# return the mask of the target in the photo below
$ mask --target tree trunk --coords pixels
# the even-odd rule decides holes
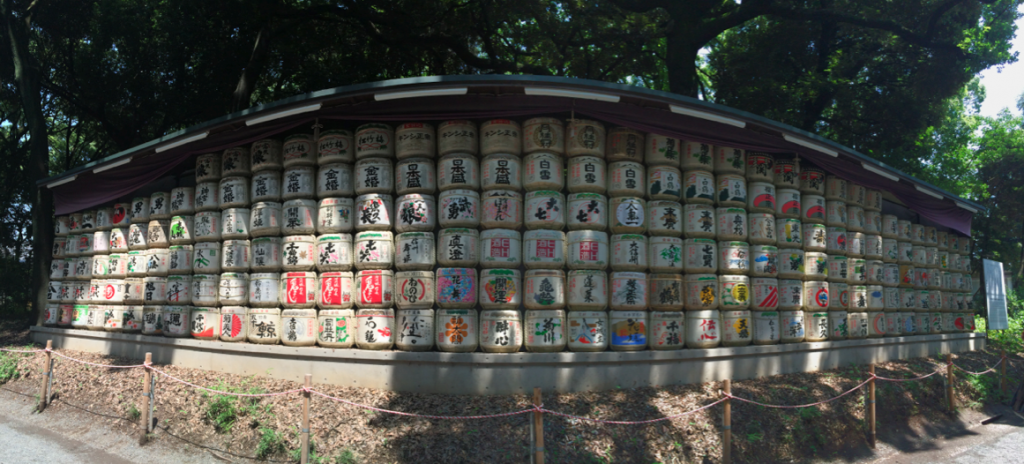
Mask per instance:
[[[32,58],[29,53],[29,34],[32,15],[26,12],[19,18],[14,17],[10,0],[0,0],[0,13],[11,48],[11,56],[14,67],[16,83],[29,129],[30,143],[30,157],[27,170],[32,184],[48,176],[49,152],[47,123],[41,107],[40,81],[32,62]],[[31,280],[33,309],[37,315],[37,326],[43,323],[49,275],[50,254],[53,242],[53,199],[51,191],[44,186],[36,189],[33,196],[32,215],[32,239]]]
[[[263,71],[269,51],[272,32],[272,28],[265,24],[258,33],[250,59],[242,73],[233,94],[232,113],[251,107],[251,98],[257,78]]]
[[[677,22],[667,35],[666,67],[669,75],[669,88],[672,93],[698,98],[699,85],[696,61],[699,51],[703,45],[693,34],[694,28]]]

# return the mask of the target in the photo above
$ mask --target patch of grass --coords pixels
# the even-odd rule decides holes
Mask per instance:
[[[270,405],[263,405],[260,398],[242,397],[220,394],[216,394],[203,391],[203,398],[208,400],[205,410],[205,419],[212,424],[219,433],[228,433],[242,416],[246,416],[254,418],[258,417],[262,414],[270,412]],[[213,389],[226,392],[248,394],[261,394],[267,391],[261,387],[246,387],[245,382],[239,387],[234,387],[222,382]]]
[[[799,414],[802,419],[806,420],[810,420],[821,416],[820,410],[816,407],[808,407],[799,409]]]
[[[347,449],[342,450],[340,454],[336,456],[334,460],[335,464],[357,464],[358,460],[354,452],[350,449],[346,448]]]
[[[311,436],[309,446],[308,463],[313,464],[330,464],[329,457],[318,455],[316,443]],[[301,461],[301,448],[295,448],[290,453],[290,458],[297,462]]]
[[[269,427],[259,427],[260,438],[256,450],[256,457],[259,459],[265,459],[276,454],[285,452],[286,448],[282,434]]]
[[[21,377],[21,372],[18,367],[19,358],[24,356],[22,353],[0,352],[0,384],[4,384],[11,381],[16,380]],[[34,349],[30,346],[24,349]]]
[[[141,411],[137,408],[135,404],[129,404],[128,414],[129,418],[133,421],[138,421],[141,416]]]

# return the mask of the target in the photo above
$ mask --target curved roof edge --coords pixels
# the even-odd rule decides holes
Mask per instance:
[[[560,89],[572,98],[592,99],[609,98],[605,101],[617,101],[622,97],[651,101],[670,106],[672,111],[686,114],[689,109],[702,114],[697,117],[715,122],[729,121],[753,124],[779,132],[786,140],[823,153],[844,155],[864,164],[865,169],[873,172],[880,171],[890,176],[913,183],[927,195],[931,189],[936,194],[958,203],[960,207],[972,212],[987,211],[985,207],[973,201],[962,198],[936,186],[916,178],[841,144],[809,132],[741,110],[681,95],[629,85],[566,77],[522,75],[454,75],[404,78],[357,84],[310,92],[259,105],[177,131],[101,159],[37,182],[37,186],[66,183],[68,178],[84,172],[114,164],[130,156],[168,150],[187,144],[193,138],[229,125],[307,106],[339,99],[366,96],[380,97],[401,92],[405,87],[414,87],[420,92],[463,89],[459,85],[470,87],[539,85],[546,89]],[[581,95],[569,95],[572,91],[581,92]]]

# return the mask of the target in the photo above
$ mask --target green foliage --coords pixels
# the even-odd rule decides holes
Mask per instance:
[[[134,403],[129,405],[128,414],[130,421],[138,421],[141,417],[141,412]]]
[[[273,455],[285,452],[286,449],[283,435],[270,427],[261,426],[258,430],[260,437],[256,450],[256,457],[259,459],[266,459]]]
[[[330,464],[330,458],[325,456],[318,455],[317,448],[315,440],[311,436],[309,444],[308,463],[313,464]],[[301,460],[301,447],[291,450],[290,455],[291,459],[297,462]],[[353,460],[355,456],[351,456]]]
[[[1024,292],[1014,292],[1007,295],[1008,329],[988,332],[989,348],[997,350],[1005,350],[1007,354],[1024,353],[1024,340],[1022,336],[1024,332],[1024,299],[1019,295]],[[987,333],[987,321],[982,317],[976,317],[976,333]]]
[[[18,367],[18,360],[21,355],[17,353],[4,352],[0,352],[0,384],[4,384],[10,381],[20,379],[21,373]]]
[[[260,398],[246,397],[241,397],[212,393],[204,391],[202,395],[204,399],[208,400],[205,410],[205,416],[207,421],[214,426],[219,433],[229,433],[236,423],[243,417],[255,418],[270,411],[270,405],[263,405]],[[260,387],[246,387],[244,382],[240,387],[235,387],[222,382],[213,389],[232,393],[259,394],[266,393],[266,390]]]
[[[340,454],[336,456],[334,460],[335,464],[358,464],[358,460],[354,452],[350,449],[346,448],[347,449],[342,450]]]

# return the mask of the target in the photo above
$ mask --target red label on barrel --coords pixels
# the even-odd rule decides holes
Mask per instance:
[[[583,261],[596,261],[598,258],[598,254],[600,243],[598,242],[580,242],[580,248],[579,259]]]
[[[298,274],[302,277],[290,277],[293,275],[289,273],[289,276],[286,280],[286,297],[288,303],[307,303],[306,282],[305,274]]]
[[[323,304],[341,305],[342,301],[341,283],[342,279],[339,277],[323,277],[321,280],[321,292],[320,299]]]
[[[360,290],[361,288],[361,299],[364,304],[383,304],[382,285],[382,275],[364,275],[360,277],[361,281]]]

